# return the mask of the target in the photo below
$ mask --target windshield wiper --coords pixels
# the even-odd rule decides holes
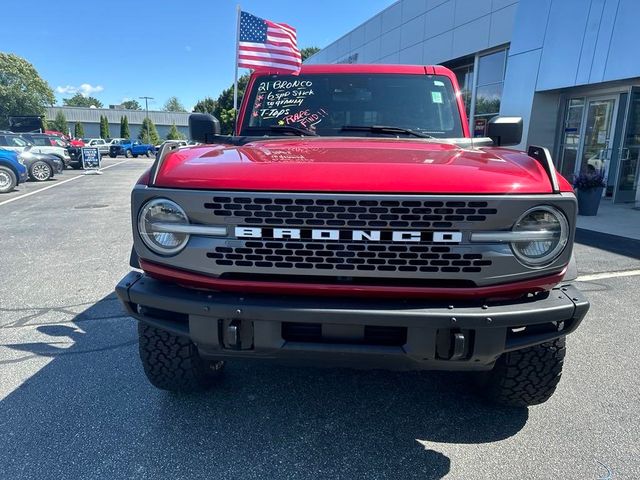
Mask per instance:
[[[421,138],[435,138],[435,137],[413,130],[400,127],[391,126],[375,125],[369,126],[349,125],[345,125],[341,127],[341,131],[360,131],[376,133],[401,134],[406,134]]]
[[[304,136],[318,136],[315,132],[303,128],[287,125],[272,125],[268,126],[247,127],[247,130],[266,130],[276,132],[288,132],[293,133],[297,135]]]

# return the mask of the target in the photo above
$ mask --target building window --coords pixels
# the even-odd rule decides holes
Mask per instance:
[[[473,136],[484,136],[487,122],[491,118],[499,114],[506,67],[507,55],[508,50],[505,49],[485,55],[478,56],[478,67],[474,114],[473,131]]]
[[[456,67],[452,67],[452,70],[456,76],[465,107],[467,116],[470,116],[470,110],[473,86],[473,62],[468,64]]]
[[[462,57],[442,64],[455,74],[459,88],[460,93],[462,97],[468,119],[471,113],[472,97],[473,97],[474,67],[475,56],[470,56]]]
[[[561,148],[560,161],[559,169],[563,176],[570,178],[574,175],[578,156],[583,114],[585,102],[585,98],[575,98],[568,100],[566,117],[564,125],[563,136]]]

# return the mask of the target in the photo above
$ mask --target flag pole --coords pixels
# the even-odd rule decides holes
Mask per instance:
[[[235,65],[234,88],[234,94],[233,107],[235,112],[234,117],[237,117],[238,86],[238,69],[239,51],[240,29],[241,6],[238,3],[237,8],[237,15],[236,38],[236,46]]]

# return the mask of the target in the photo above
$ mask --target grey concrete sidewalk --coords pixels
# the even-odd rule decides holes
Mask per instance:
[[[578,216],[577,228],[587,230],[639,240],[640,240],[640,209],[634,208],[634,204],[618,204],[614,205],[610,199],[602,199],[597,216]]]

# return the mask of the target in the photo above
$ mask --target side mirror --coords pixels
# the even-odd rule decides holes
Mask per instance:
[[[487,127],[487,136],[491,138],[495,146],[508,146],[517,145],[522,141],[523,125],[523,121],[521,117],[506,117],[496,116],[489,120]]]
[[[214,137],[220,134],[220,122],[213,116],[209,114],[199,113],[192,113],[189,118],[189,127],[190,137],[192,141],[195,141],[200,143],[209,144],[214,142]]]

